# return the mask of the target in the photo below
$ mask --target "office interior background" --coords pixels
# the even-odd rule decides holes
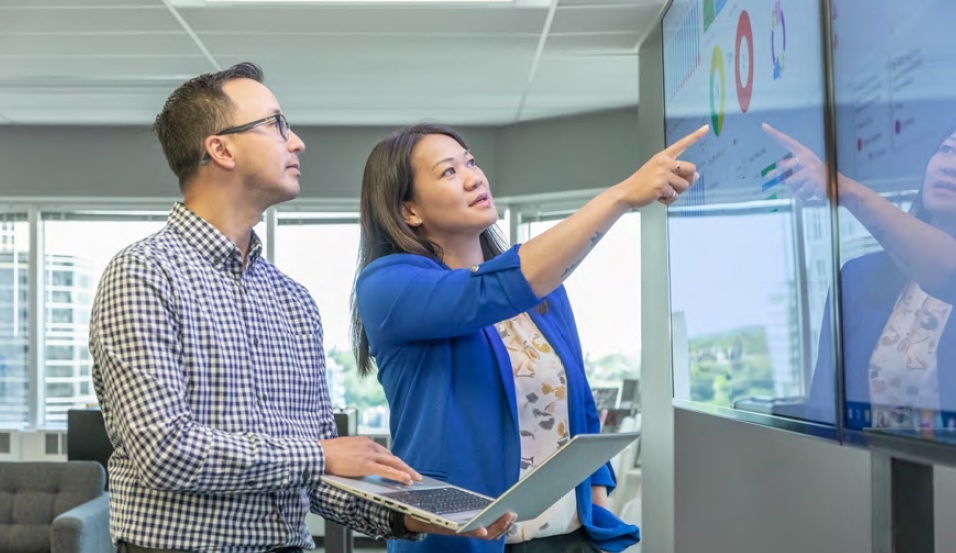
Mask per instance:
[[[348,342],[348,302],[358,241],[357,198],[364,160],[373,145],[391,130],[427,118],[459,127],[489,178],[505,235],[513,242],[526,240],[561,220],[605,186],[618,182],[665,145],[665,31],[661,28],[666,0],[514,0],[510,2],[270,4],[203,0],[0,0],[0,461],[66,460],[66,411],[94,404],[87,341],[89,310],[101,270],[119,248],[160,228],[179,190],[148,127],[170,91],[189,77],[247,60],[259,63],[296,132],[305,140],[301,198],[270,210],[257,229],[274,264],[307,286],[322,311],[333,403],[359,409],[359,432],[379,436],[387,433],[388,413],[376,380],[357,378]],[[881,551],[877,468],[869,448],[677,403],[688,349],[680,349],[683,313],[673,310],[674,276],[667,207],[655,205],[625,216],[567,282],[593,388],[603,390],[609,430],[620,424],[643,429],[640,447],[616,462],[621,486],[614,499],[615,511],[642,526],[642,552]],[[820,320],[821,309],[795,310],[783,288],[768,291],[764,300],[771,324],[759,332],[770,366],[813,365],[800,351],[804,319]],[[821,11],[830,3],[807,0],[703,0],[693,3],[703,12],[726,16],[750,8],[755,29],[767,26],[777,12]],[[956,470],[933,468],[934,550],[956,552],[956,531],[945,514],[956,511]],[[807,371],[785,377],[776,372],[769,394],[800,395],[809,385]],[[719,335],[690,336],[696,350],[720,358]],[[721,283],[702,271],[693,280],[704,296],[721,296]],[[711,403],[726,401],[719,383],[708,382]],[[321,521],[309,520],[316,536],[323,534]],[[740,397],[762,395],[757,383]]]

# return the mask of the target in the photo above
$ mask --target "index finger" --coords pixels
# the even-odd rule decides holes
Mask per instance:
[[[782,146],[792,151],[804,148],[802,147],[804,146],[788,135],[778,130],[766,123],[762,123],[762,127],[765,133],[778,142]]]
[[[670,146],[664,149],[664,153],[673,158],[680,156],[685,150],[696,142],[701,138],[706,135],[709,129],[709,125],[705,125],[680,139]]]

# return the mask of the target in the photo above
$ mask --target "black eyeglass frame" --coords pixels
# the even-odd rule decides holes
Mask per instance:
[[[242,125],[227,128],[213,134],[213,136],[243,133],[265,124],[270,123],[276,123],[280,135],[285,142],[289,140],[291,128],[284,114],[277,113]],[[201,164],[205,164],[209,162],[210,158],[208,152],[204,152]]]

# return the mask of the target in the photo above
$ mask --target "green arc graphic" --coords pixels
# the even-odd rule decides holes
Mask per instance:
[[[725,70],[722,51],[719,45],[715,45],[713,52],[711,61],[710,84],[710,105],[712,129],[717,137],[721,133],[724,120],[725,106]],[[714,91],[715,78],[719,71],[719,100],[715,103]]]

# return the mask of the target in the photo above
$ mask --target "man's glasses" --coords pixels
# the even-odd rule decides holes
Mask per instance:
[[[284,141],[288,141],[291,128],[284,114],[279,113],[264,118],[241,125],[224,129],[214,134],[217,135],[222,135],[243,133],[265,124],[274,124],[277,128],[280,135]],[[208,153],[204,153],[201,163],[204,164],[210,160]]]

